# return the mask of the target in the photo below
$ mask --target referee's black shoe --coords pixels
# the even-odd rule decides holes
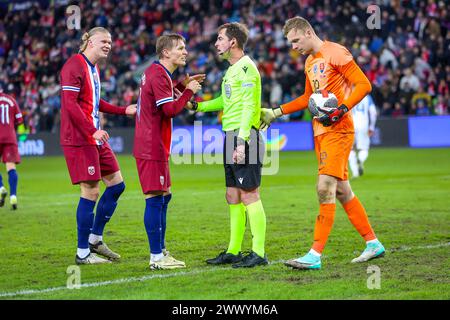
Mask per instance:
[[[261,257],[253,251],[243,258],[241,262],[236,263],[231,266],[234,268],[249,268],[254,267],[260,265],[266,265],[268,264],[268,260],[266,255],[263,256],[265,257]]]
[[[237,263],[241,261],[242,261],[243,257],[241,252],[240,252],[236,255],[235,255],[231,253],[227,253],[226,250],[222,252],[216,257],[211,259],[207,259],[206,262],[208,264],[217,265],[226,264]]]

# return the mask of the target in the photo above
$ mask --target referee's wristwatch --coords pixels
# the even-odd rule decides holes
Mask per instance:
[[[198,105],[197,101],[193,100],[191,101],[190,101],[192,105],[192,109],[193,111],[197,111],[198,107]]]

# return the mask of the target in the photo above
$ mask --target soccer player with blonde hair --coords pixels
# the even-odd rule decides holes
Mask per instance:
[[[111,218],[117,206],[117,202],[125,187],[117,160],[108,142],[109,134],[100,127],[99,112],[124,115],[134,115],[136,111],[136,105],[132,105],[120,107],[112,105],[101,98],[101,89],[100,74],[97,63],[107,58],[111,50],[111,35],[105,28],[96,27],[83,34],[79,53],[69,58],[62,68],[60,77],[61,87],[61,120],[60,143],[62,147],[72,183],[80,185],[81,194],[77,209],[78,250],[74,261],[78,264],[98,264],[120,259],[120,255],[110,250],[103,240],[103,231],[106,224]],[[100,193],[99,183],[100,179],[107,187],[98,203],[94,220],[94,208]],[[95,254],[100,254],[108,259],[103,259]]]
[[[318,174],[317,193],[320,205],[319,214],[316,220],[314,232],[314,239],[311,250],[305,255],[299,258],[287,261],[286,265],[298,269],[321,269],[321,255],[331,231],[335,215],[337,198],[346,212],[350,221],[366,242],[366,248],[360,256],[352,260],[352,262],[361,262],[382,256],[386,250],[377,238],[369,222],[365,209],[359,200],[354,194],[348,180],[348,160],[354,138],[354,129],[352,117],[349,111],[371,91],[371,84],[354,60],[350,52],[340,44],[321,40],[307,20],[301,17],[295,17],[286,21],[283,31],[293,49],[304,55],[308,55],[305,64],[305,91],[303,95],[292,101],[272,109],[261,109],[261,126],[267,126],[278,117],[284,114],[289,114],[307,108],[310,95],[314,92],[324,90],[335,94],[339,103],[339,107],[332,110],[321,110],[324,114],[318,118],[313,119],[314,141],[316,154],[318,162]],[[351,93],[346,95],[348,88]]]

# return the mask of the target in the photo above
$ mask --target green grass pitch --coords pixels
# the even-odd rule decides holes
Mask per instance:
[[[143,222],[144,201],[139,185],[134,159],[130,156],[118,156],[127,187],[111,221],[106,227],[104,238],[108,245],[122,255],[121,262],[108,265],[80,266],[81,289],[67,289],[67,268],[73,264],[76,250],[76,208],[79,196],[78,186],[71,186],[63,157],[27,158],[18,166],[19,182],[19,210],[11,211],[7,202],[0,212],[0,299],[450,299],[450,149],[372,149],[362,178],[351,181],[353,189],[365,206],[374,230],[387,249],[386,257],[361,264],[350,264],[351,259],[364,250],[364,242],[350,224],[342,207],[338,205],[334,226],[325,250],[320,271],[299,271],[283,266],[283,260],[303,255],[311,246],[315,219],[318,212],[318,203],[315,193],[317,165],[313,152],[286,152],[280,154],[280,169],[277,175],[263,177],[261,194],[267,217],[266,251],[271,262],[269,266],[245,270],[235,270],[228,266],[210,268],[203,260],[214,256],[228,245],[229,229],[228,208],[225,201],[224,175],[222,165],[171,165],[173,199],[168,212],[167,246],[176,258],[186,261],[188,268],[171,271],[152,271],[148,269],[149,250]],[[368,266],[379,267],[380,289],[368,289]],[[251,234],[247,228],[243,246],[244,251],[251,249]],[[3,182],[8,181],[3,168]]]

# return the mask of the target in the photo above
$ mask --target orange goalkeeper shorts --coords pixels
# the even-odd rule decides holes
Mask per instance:
[[[315,150],[318,161],[318,174],[333,176],[341,180],[348,180],[348,159],[353,145],[354,137],[354,133],[345,133],[329,132],[324,134],[314,137]]]

